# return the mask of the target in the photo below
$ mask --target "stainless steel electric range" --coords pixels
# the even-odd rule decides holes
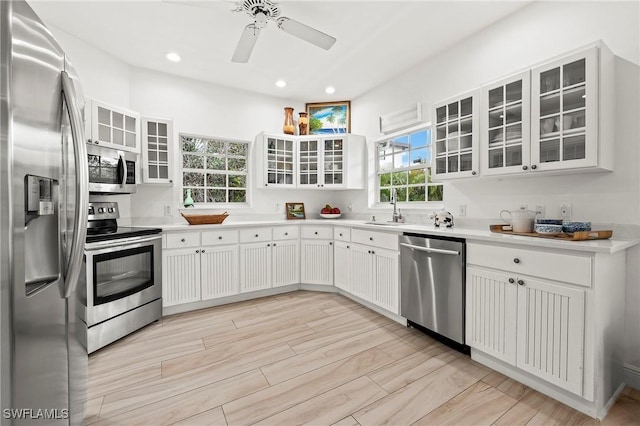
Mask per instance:
[[[162,312],[161,228],[144,228],[118,227],[117,220],[119,216],[118,205],[114,202],[92,202],[88,208],[88,226],[85,250],[84,272],[82,276],[86,281],[84,286],[80,281],[78,289],[80,311],[79,315],[86,327],[86,349],[91,353],[161,318]]]

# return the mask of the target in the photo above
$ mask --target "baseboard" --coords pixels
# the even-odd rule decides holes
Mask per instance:
[[[624,382],[629,386],[636,389],[640,389],[640,367],[635,366],[627,363],[625,363],[623,367],[624,369]]]
[[[605,406],[598,410],[597,418],[601,420],[605,418],[611,408],[615,403],[623,391],[625,387],[625,383],[623,381],[619,386],[611,397],[607,402]]]

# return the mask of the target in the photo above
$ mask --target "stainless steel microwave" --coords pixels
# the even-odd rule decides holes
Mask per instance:
[[[87,145],[89,179],[89,193],[114,194],[126,194],[135,193],[138,180],[138,155],[134,153],[88,144]]]

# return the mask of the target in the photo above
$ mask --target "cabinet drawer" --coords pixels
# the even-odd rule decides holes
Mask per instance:
[[[299,226],[280,226],[273,228],[273,240],[284,240],[297,239],[299,236]]]
[[[334,240],[339,241],[343,241],[350,242],[351,240],[351,230],[350,228],[342,227],[334,227]]]
[[[168,233],[165,235],[166,241],[166,248],[180,248],[195,247],[200,246],[200,232],[185,232],[183,233]]]
[[[333,239],[333,228],[329,226],[302,226],[302,238],[307,239]]]
[[[398,250],[398,234],[394,233],[379,232],[362,229],[352,229],[351,234],[351,238],[352,242],[367,245],[394,250]]]
[[[239,230],[217,230],[215,231],[209,231],[203,232],[201,237],[203,246],[211,245],[215,245],[236,244],[239,242]]]
[[[510,272],[555,280],[585,286],[591,286],[591,257],[585,255],[571,254],[556,250],[545,251],[472,243],[467,243],[467,263],[479,266],[504,270]]]
[[[270,241],[272,238],[272,229],[269,227],[257,227],[253,228],[244,229],[240,230],[240,242],[243,243]]]

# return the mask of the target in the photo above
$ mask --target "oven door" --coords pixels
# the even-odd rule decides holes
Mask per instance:
[[[90,193],[114,194],[131,193],[136,193],[137,176],[136,172],[137,168],[137,155],[133,153],[92,145],[88,145],[87,148],[89,179],[89,189]]]
[[[87,244],[85,249],[86,261],[86,322],[89,327],[129,311],[150,302],[161,298],[162,293],[161,286],[161,235],[155,235],[151,237],[139,237],[113,240]]]

